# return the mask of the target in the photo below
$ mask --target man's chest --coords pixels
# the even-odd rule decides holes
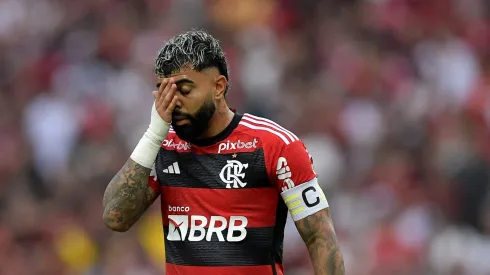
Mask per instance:
[[[240,152],[228,154],[202,154],[191,152],[162,151],[158,156],[156,162],[156,170],[161,192],[163,222],[165,226],[171,227],[183,222],[191,227],[201,226],[214,228],[217,221],[224,228],[231,226],[255,227],[268,226],[275,224],[275,211],[279,196],[276,190],[269,181],[262,150],[261,149],[251,152]]]
[[[162,150],[158,156],[155,165],[157,176],[161,188],[170,187],[196,188],[205,189],[241,189],[271,187],[267,174],[263,151],[261,148],[251,152],[238,152],[227,154],[204,154],[201,152],[188,151],[190,152],[181,152],[170,150]]]

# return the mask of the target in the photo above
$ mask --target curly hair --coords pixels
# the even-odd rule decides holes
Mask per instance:
[[[177,73],[183,68],[187,67],[197,71],[201,71],[208,68],[215,68],[229,81],[229,72],[225,55],[220,45],[218,40],[204,30],[192,30],[180,34],[170,39],[159,51],[154,70],[157,76],[162,77],[166,77],[172,74]],[[229,83],[225,91],[225,96],[229,89]]]

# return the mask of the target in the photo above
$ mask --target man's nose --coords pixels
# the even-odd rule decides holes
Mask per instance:
[[[178,99],[176,103],[176,109],[178,109],[182,108],[182,102],[179,96],[178,95]]]
[[[175,109],[177,110],[181,110],[182,108],[181,104],[179,103],[177,103]]]

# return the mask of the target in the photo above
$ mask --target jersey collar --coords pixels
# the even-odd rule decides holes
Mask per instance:
[[[198,146],[210,146],[223,140],[227,138],[239,124],[240,121],[243,115],[235,112],[234,116],[232,120],[224,130],[215,136],[207,138],[200,139],[193,142],[192,144]]]

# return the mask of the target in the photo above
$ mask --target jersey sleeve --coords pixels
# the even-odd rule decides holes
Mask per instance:
[[[273,184],[281,195],[291,214],[294,221],[298,221],[323,209],[328,208],[328,202],[317,180],[317,175],[314,170],[313,165],[313,160],[302,141],[297,140],[289,144],[281,143],[276,143],[269,146],[269,152],[267,157],[269,177]]]
[[[155,165],[154,164],[150,173],[150,175],[148,179],[148,184],[152,190],[153,190],[157,193],[160,193],[160,188],[157,176]]]

